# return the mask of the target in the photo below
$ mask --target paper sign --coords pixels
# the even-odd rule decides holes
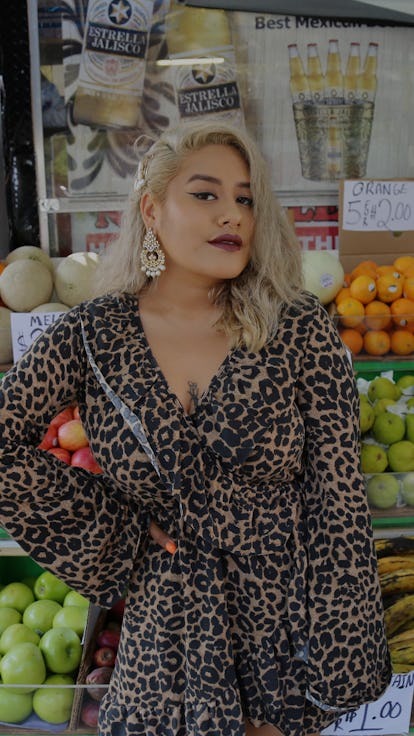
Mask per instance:
[[[393,675],[390,685],[382,696],[376,701],[362,706],[358,709],[351,711],[340,717],[332,724],[321,732],[322,736],[386,736],[395,735],[402,736],[409,733],[409,729],[414,687],[414,670],[407,673]]]
[[[62,312],[41,312],[35,313],[31,312],[13,313],[11,315],[11,327],[12,337],[13,359],[15,363],[19,359],[32,343],[47,327],[55,322]]]
[[[343,192],[342,223],[342,230],[365,231],[380,231],[401,232],[414,230],[414,181],[408,180],[403,181],[391,180],[345,180]]]

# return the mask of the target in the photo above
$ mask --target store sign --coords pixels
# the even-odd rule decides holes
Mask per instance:
[[[365,180],[348,180],[344,182],[343,199],[343,217],[342,226],[344,230],[366,231],[414,231],[414,181],[405,180],[401,181],[395,180]]]
[[[385,692],[377,701],[363,705],[359,709],[353,710],[340,717],[332,724],[321,732],[321,736],[372,736],[404,736],[409,733],[409,729],[414,688],[414,670],[408,673],[400,674],[394,674],[392,678],[391,683]]]
[[[52,312],[36,313],[31,312],[27,313],[11,313],[11,327],[12,337],[13,359],[15,363],[30,346],[38,336],[40,336],[47,327],[53,324],[62,313],[60,312]]]

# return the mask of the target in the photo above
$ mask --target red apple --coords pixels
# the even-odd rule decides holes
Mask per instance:
[[[112,607],[109,612],[109,618],[113,618],[117,620],[118,621],[122,621],[124,613],[125,607],[125,600],[126,599],[122,598],[116,602]]]
[[[88,439],[82,424],[80,420],[71,420],[66,422],[58,427],[58,438],[59,446],[72,452],[80,448],[88,446]]]
[[[50,425],[41,442],[38,446],[39,449],[48,450],[58,445],[57,432],[57,427]]]
[[[64,462],[68,464],[70,464],[71,460],[71,453],[67,450],[63,448],[59,447],[54,447],[50,449],[49,448],[48,452],[54,455]]]
[[[50,426],[55,426],[57,429],[61,425],[73,419],[73,411],[72,407],[67,407],[55,416],[50,423]]]
[[[110,647],[101,647],[95,651],[93,655],[93,660],[96,666],[99,667],[107,666],[112,667],[114,666],[116,658],[116,651]]]
[[[120,637],[120,633],[121,632],[107,629],[103,629],[98,635],[96,641],[98,647],[110,647],[117,651],[119,644]]]
[[[86,675],[86,685],[91,686],[87,688],[88,694],[96,701],[100,701],[107,691],[108,687],[101,687],[109,684],[113,671],[113,667],[106,666],[102,666],[94,669]]]
[[[98,722],[99,706],[99,702],[90,700],[83,704],[81,711],[81,720],[83,724],[87,726],[92,728],[96,728]]]
[[[93,473],[97,474],[102,472],[102,470],[96,461],[89,446],[85,446],[87,447],[82,447],[73,452],[71,459],[71,465],[84,468],[88,470]]]

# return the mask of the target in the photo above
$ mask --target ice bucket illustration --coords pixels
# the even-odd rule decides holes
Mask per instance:
[[[312,180],[335,180],[343,178],[359,178],[365,177],[374,110],[374,102],[362,102],[341,105],[311,104],[296,102],[293,106],[293,110],[302,174],[304,178]]]

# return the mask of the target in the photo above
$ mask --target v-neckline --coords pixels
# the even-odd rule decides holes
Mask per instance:
[[[178,405],[185,416],[190,419],[196,415],[202,405],[207,402],[209,396],[213,393],[220,378],[230,364],[236,352],[236,348],[230,348],[228,352],[214,373],[205,389],[201,392],[198,403],[193,411],[187,412],[178,396],[172,389],[152,350],[150,343],[145,332],[141,318],[138,299],[136,299],[136,318],[139,330],[147,355],[148,362],[149,362],[168,393]]]

